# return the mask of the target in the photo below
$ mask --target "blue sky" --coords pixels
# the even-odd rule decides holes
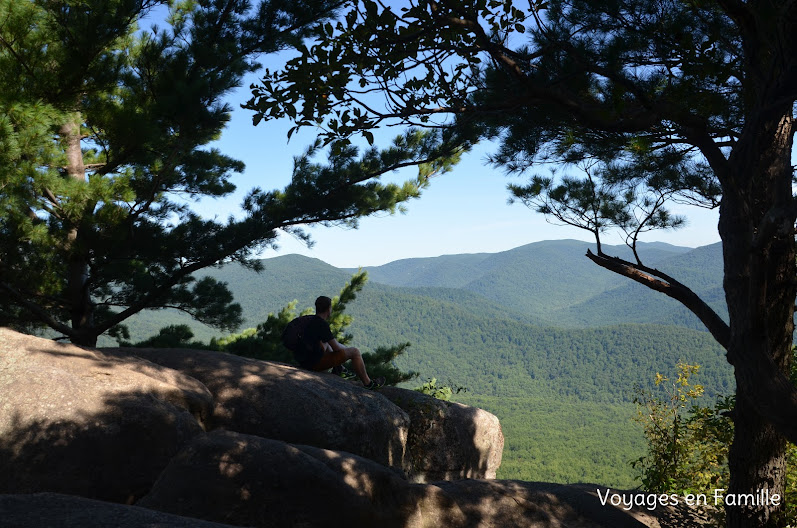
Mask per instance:
[[[595,242],[588,232],[571,227],[551,224],[541,215],[518,203],[509,205],[506,186],[511,180],[499,170],[486,165],[483,160],[491,145],[480,145],[475,151],[467,155],[452,172],[436,177],[421,197],[406,204],[407,214],[384,214],[362,219],[358,229],[316,226],[307,229],[315,243],[311,249],[287,233],[280,236],[277,250],[267,250],[260,256],[264,258],[295,253],[317,258],[338,267],[374,266],[401,259],[464,253],[499,252],[537,241],[569,238]],[[241,214],[243,196],[255,186],[269,191],[289,184],[294,155],[300,155],[315,138],[314,130],[304,129],[287,140],[287,132],[291,125],[287,120],[262,122],[256,128],[252,124],[250,111],[239,108],[250,96],[249,84],[259,81],[258,74],[248,76],[243,86],[227,98],[233,109],[231,122],[214,146],[246,164],[244,173],[235,175],[233,179],[238,191],[223,199],[208,199],[194,205],[194,210],[203,216],[224,219]],[[718,212],[683,206],[673,208],[673,212],[687,216],[687,226],[678,230],[647,233],[643,241],[660,241],[683,246],[697,247],[719,241],[717,230]],[[142,29],[147,29],[153,21],[163,26],[165,8],[160,7],[141,23]],[[276,70],[286,59],[284,53],[264,57],[265,66]],[[376,145],[385,144],[400,131],[393,129],[376,135]],[[623,244],[620,234],[607,233],[602,240],[608,244]],[[413,176],[410,168],[388,177],[400,182]]]
[[[297,253],[320,259],[337,267],[373,266],[404,258],[436,256],[445,254],[499,252],[536,241],[568,238],[592,241],[589,233],[575,228],[550,224],[545,217],[518,203],[509,205],[506,186],[510,179],[499,170],[486,166],[483,160],[491,145],[481,145],[476,151],[469,154],[452,172],[436,177],[421,198],[406,204],[407,214],[383,214],[361,220],[359,230],[319,226],[308,229],[315,243],[312,250],[288,234],[280,235],[278,251],[270,250],[262,254],[264,258],[293,253]],[[226,199],[203,201],[194,208],[204,216],[224,218],[240,213],[240,204],[245,193],[255,186],[267,189],[282,188],[290,181],[293,157],[301,153],[314,138],[314,131],[306,129],[287,140],[286,133],[291,124],[286,121],[266,122],[252,127],[251,112],[239,107],[249,96],[248,83],[229,98],[234,110],[231,122],[215,146],[246,163],[246,171],[233,179],[239,190]],[[675,231],[649,233],[643,241],[661,241],[673,244],[694,247],[718,242],[717,212],[682,206],[674,211],[687,216],[688,226]],[[623,244],[619,235],[607,233],[603,241],[609,244]],[[398,181],[412,176],[411,168],[390,177]],[[391,131],[383,135],[383,139],[396,135],[399,131]]]
[[[511,180],[499,170],[486,166],[483,160],[491,145],[482,145],[471,153],[450,173],[436,177],[421,198],[406,204],[407,214],[382,215],[361,219],[359,229],[317,226],[308,229],[314,242],[312,250],[290,235],[280,235],[278,251],[269,250],[260,255],[264,258],[293,253],[297,253],[320,259],[337,267],[374,266],[400,259],[464,253],[499,252],[537,241],[568,238],[593,241],[589,233],[572,227],[553,225],[540,215],[520,204],[507,205],[509,195],[505,185]],[[240,107],[250,96],[249,84],[258,80],[257,74],[249,77],[242,88],[229,95],[228,101],[234,109],[231,122],[214,146],[245,163],[247,169],[233,178],[238,192],[223,199],[201,201],[193,206],[202,216],[223,219],[240,214],[243,196],[255,186],[269,190],[284,187],[290,180],[293,157],[303,152],[315,137],[312,130],[304,129],[287,141],[287,132],[291,125],[288,121],[261,122],[256,128],[251,123],[251,112]],[[689,225],[676,231],[649,233],[644,240],[694,247],[718,242],[717,212],[684,207],[673,211],[687,216]],[[278,68],[285,56],[275,55],[264,58],[267,67]],[[164,9],[142,22],[142,28],[148,28],[151,20],[163,24]],[[377,135],[377,146],[400,132],[396,129]],[[609,244],[623,244],[620,235],[607,234],[602,241]],[[414,175],[408,170],[388,177],[401,181]]]

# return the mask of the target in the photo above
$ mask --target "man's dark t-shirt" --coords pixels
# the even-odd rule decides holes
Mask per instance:
[[[318,315],[307,315],[295,319],[287,326],[283,336],[283,342],[285,346],[294,352],[294,356],[301,367],[310,369],[319,362],[323,355],[323,348],[319,345],[319,341],[325,343],[334,338],[328,322]]]

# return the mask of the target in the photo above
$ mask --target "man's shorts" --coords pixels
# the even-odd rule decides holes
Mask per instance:
[[[346,362],[346,354],[344,350],[340,350],[324,354],[317,364],[311,367],[310,370],[317,371],[323,371]]]

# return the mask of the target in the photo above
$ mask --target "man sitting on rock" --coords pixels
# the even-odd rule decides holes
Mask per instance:
[[[298,317],[287,325],[282,336],[283,344],[294,353],[295,358],[301,367],[313,371],[323,371],[333,368],[342,368],[342,364],[347,360],[351,360],[354,371],[367,389],[375,389],[384,385],[385,381],[383,377],[372,379],[368,376],[360,351],[355,347],[344,347],[334,338],[329,325],[328,320],[331,315],[331,298],[324,296],[320,296],[315,300],[316,314]]]

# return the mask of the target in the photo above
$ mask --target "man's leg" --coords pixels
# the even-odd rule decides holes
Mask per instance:
[[[348,359],[344,351],[342,350],[335,352],[330,348],[328,352],[326,349],[324,354],[317,364],[313,366],[312,371],[324,371],[342,364]]]
[[[353,369],[364,385],[370,385],[371,380],[367,373],[360,351],[355,347],[349,347],[345,349],[346,359],[351,360]]]
[[[332,352],[329,345],[325,344],[325,354],[319,362],[312,370],[317,371],[323,371],[342,364],[347,360],[351,360],[353,369],[365,387],[369,389],[372,381],[367,373],[365,365],[360,352],[356,347],[347,347],[342,350]],[[381,387],[385,382],[384,378],[379,378],[373,387]]]
[[[317,371],[324,371],[341,364],[347,360],[351,360],[353,369],[364,385],[369,385],[371,380],[367,373],[360,351],[355,347],[347,347],[334,353],[329,345],[325,344],[325,352],[318,364],[314,366],[312,370]]]

